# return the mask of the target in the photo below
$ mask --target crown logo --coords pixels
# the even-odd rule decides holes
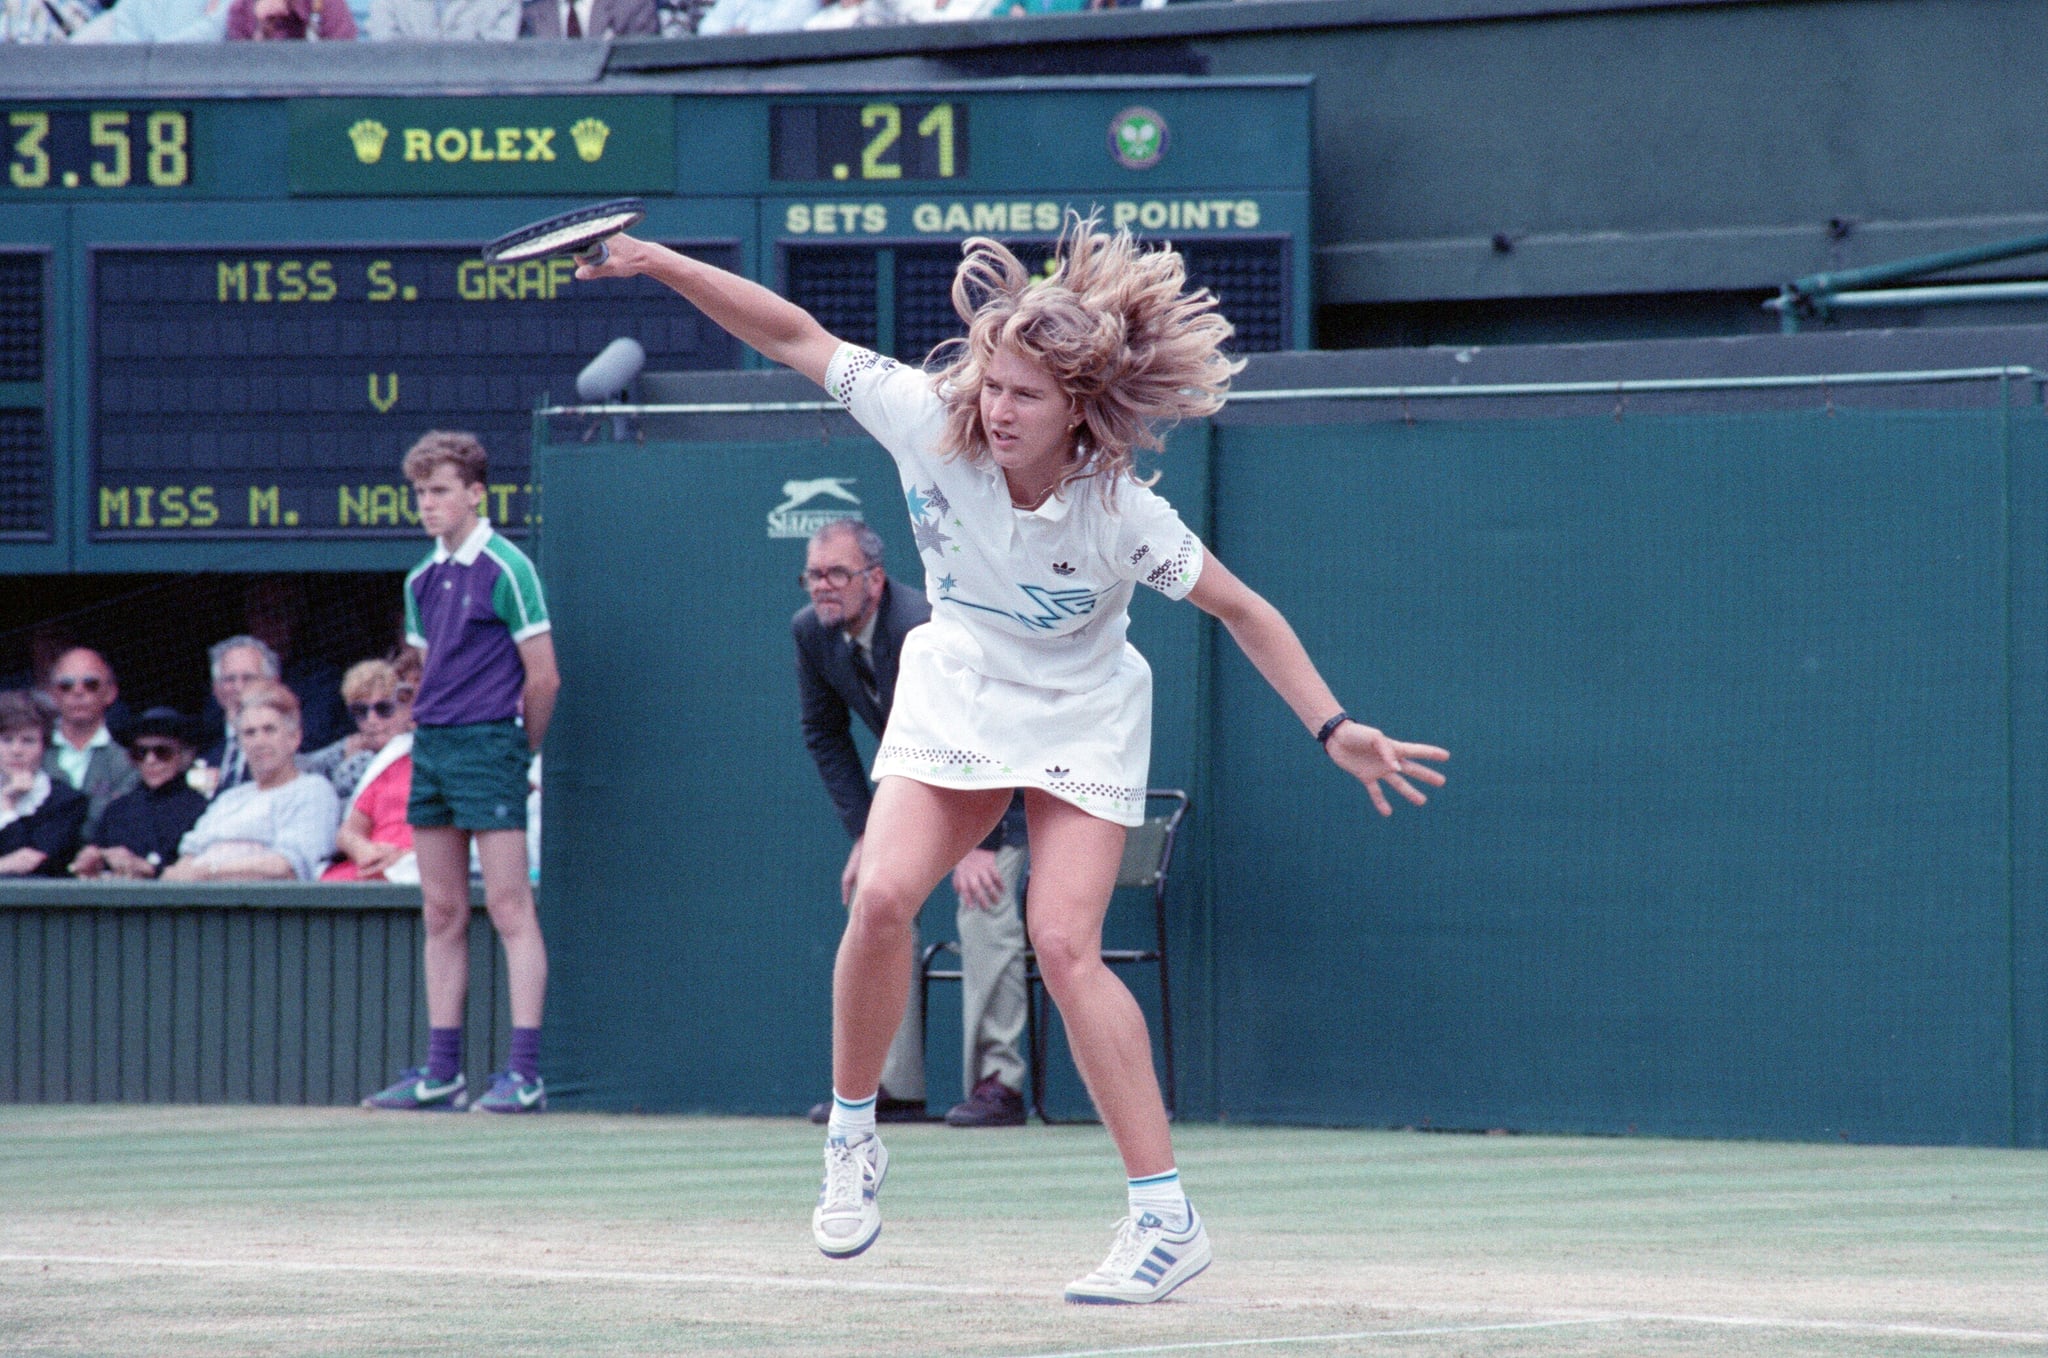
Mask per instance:
[[[380,160],[388,134],[386,126],[372,119],[364,119],[358,121],[348,129],[348,136],[353,144],[356,156],[363,164],[375,164]]]
[[[595,162],[600,159],[611,130],[606,123],[593,117],[585,117],[571,127],[570,132],[580,158],[586,162]]]

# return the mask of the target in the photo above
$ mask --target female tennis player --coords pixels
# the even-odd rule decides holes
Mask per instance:
[[[1364,784],[1381,815],[1392,813],[1385,787],[1421,806],[1418,782],[1441,787],[1445,749],[1397,741],[1345,715],[1281,613],[1227,571],[1132,469],[1134,448],[1161,449],[1161,427],[1218,410],[1236,364],[1221,351],[1232,330],[1208,292],[1187,292],[1183,261],[1170,249],[1141,252],[1128,235],[1071,218],[1049,276],[1037,280],[997,241],[969,239],[951,293],[968,335],[939,348],[925,372],[838,340],[805,311],[758,284],[630,236],[612,237],[606,263],[578,268],[579,279],[646,275],[668,285],[745,343],[821,384],[890,452],[898,466],[934,614],[904,642],[894,706],[872,770],[878,785],[834,977],[833,1105],[813,1237],[828,1257],[859,1255],[881,1231],[878,1196],[889,1166],[873,1117],[880,1072],[908,996],[902,959],[925,898],[998,821],[1015,787],[1025,790],[1032,866],[1026,913],[1038,964],[1063,1018],[1081,1076],[1128,1170],[1129,1208],[1104,1265],[1066,1287],[1069,1302],[1144,1303],[1164,1298],[1211,1262],[1209,1237],[1181,1188],[1144,1016],[1133,995],[1100,959],[1101,932],[1129,825],[1141,824],[1150,750],[1151,671],[1126,638],[1128,605],[1138,581],[1215,615],[1337,764]]]

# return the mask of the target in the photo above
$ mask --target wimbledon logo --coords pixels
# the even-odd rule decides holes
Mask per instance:
[[[1125,168],[1136,170],[1150,169],[1161,161],[1168,144],[1168,129],[1165,119],[1155,111],[1141,106],[1135,106],[1118,113],[1109,125],[1109,148],[1114,159]]]

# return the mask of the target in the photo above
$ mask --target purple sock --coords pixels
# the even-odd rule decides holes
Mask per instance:
[[[445,1082],[454,1078],[462,1069],[463,1030],[459,1027],[443,1028],[430,1028],[428,1077],[437,1082]]]
[[[512,1031],[508,1067],[511,1072],[525,1079],[531,1080],[539,1078],[539,1062],[541,1031],[538,1027],[528,1028],[514,1027]]]

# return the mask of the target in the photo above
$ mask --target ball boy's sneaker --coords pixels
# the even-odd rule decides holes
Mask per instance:
[[[1066,1301],[1087,1304],[1141,1304],[1159,1301],[1208,1267],[1212,1258],[1210,1243],[1200,1216],[1190,1206],[1188,1224],[1182,1231],[1169,1231],[1157,1216],[1148,1212],[1136,1218],[1126,1217],[1119,1225],[1107,1260],[1092,1273],[1069,1284],[1064,1293]]]
[[[833,1258],[850,1258],[864,1252],[878,1236],[882,1225],[877,1198],[888,1169],[888,1154],[877,1136],[864,1135],[851,1140],[835,1137],[828,1139],[825,1150],[825,1172],[813,1218],[814,1239],[823,1254]]]
[[[427,1067],[421,1066],[404,1070],[394,1084],[364,1099],[362,1104],[364,1108],[419,1111],[460,1111],[468,1105],[465,1076],[459,1072],[448,1081],[437,1081],[431,1078]]]
[[[472,1105],[472,1111],[505,1114],[538,1113],[546,1109],[546,1096],[544,1083],[538,1076],[530,1078],[511,1072],[493,1074],[489,1090]]]

